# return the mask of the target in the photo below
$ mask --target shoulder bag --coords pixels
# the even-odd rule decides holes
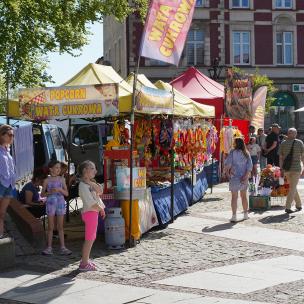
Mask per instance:
[[[292,146],[289,153],[288,153],[283,162],[283,163],[282,167],[284,171],[288,171],[291,167],[293,155],[293,151],[295,140],[294,140],[292,144]]]

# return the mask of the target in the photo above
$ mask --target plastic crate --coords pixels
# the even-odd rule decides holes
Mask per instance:
[[[268,210],[272,207],[271,206],[270,196],[249,196],[249,209],[252,210]]]

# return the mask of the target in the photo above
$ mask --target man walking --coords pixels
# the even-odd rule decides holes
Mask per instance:
[[[260,146],[261,151],[259,160],[260,164],[260,169],[262,170],[266,167],[267,163],[267,159],[263,154],[263,149],[265,149],[266,139],[266,135],[263,128],[258,128],[257,140],[256,140],[258,145]]]
[[[297,210],[300,211],[302,208],[301,200],[297,191],[297,187],[302,171],[301,160],[304,164],[304,145],[302,141],[296,138],[297,134],[297,130],[294,128],[290,128],[288,131],[286,140],[282,142],[279,148],[279,157],[281,172],[281,176],[285,176],[289,184],[289,192],[287,196],[286,202],[286,206],[285,213],[292,213],[291,206],[294,199],[295,201]],[[287,156],[291,151],[292,149],[292,159],[290,167],[287,171],[283,172],[283,165],[284,161]]]
[[[267,164],[276,165],[274,166],[279,166],[278,147],[279,149],[279,140],[278,136],[280,131],[280,128],[278,124],[273,124],[271,133],[267,135],[266,140],[266,149],[264,149],[266,156],[267,160]]]

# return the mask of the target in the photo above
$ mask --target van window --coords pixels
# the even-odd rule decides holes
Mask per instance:
[[[74,136],[73,139],[73,143],[74,143],[78,145],[80,144],[81,145],[93,143],[98,143],[99,141],[98,133],[96,124],[91,126],[85,126],[81,127],[76,131]]]
[[[55,128],[51,128],[50,131],[51,136],[54,146],[55,149],[62,149],[62,144],[58,130]]]
[[[55,152],[54,146],[51,135],[50,131],[46,131],[45,134],[45,136],[49,152],[50,158],[50,160],[55,160],[57,159],[56,154],[56,150]]]

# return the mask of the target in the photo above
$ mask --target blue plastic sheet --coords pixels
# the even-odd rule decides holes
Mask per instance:
[[[171,207],[171,187],[162,188],[160,187],[152,187],[151,189],[152,197],[154,205],[158,218],[160,224],[164,225],[168,223],[171,219],[171,215],[170,211]],[[184,179],[175,184],[174,185],[174,217],[186,210],[192,202],[192,187],[190,179]],[[193,188],[193,201],[196,202],[200,200],[203,196],[208,187],[208,185],[206,177],[206,173],[204,171],[197,175],[197,181]]]

